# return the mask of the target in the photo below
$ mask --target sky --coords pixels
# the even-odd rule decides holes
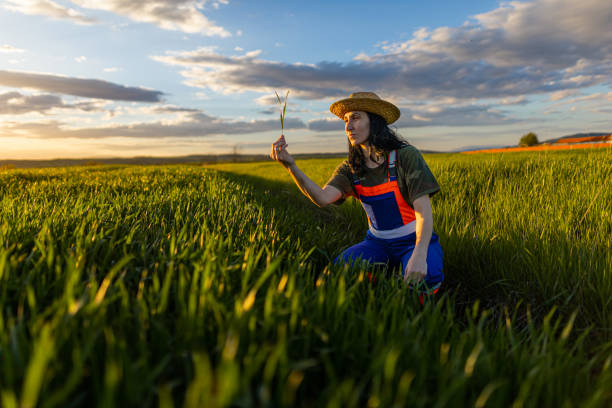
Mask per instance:
[[[463,1],[447,0],[425,2],[409,0],[350,1],[194,0],[0,0],[0,159],[33,159],[159,156],[269,152],[271,143],[280,135],[279,105],[274,92],[283,96],[289,91],[284,133],[291,153],[344,152],[348,150],[343,121],[329,112],[329,104],[359,91],[371,91],[400,107],[401,117],[393,126],[402,137],[422,150],[452,151],[477,146],[515,146],[523,134],[533,131],[541,141],[581,132],[612,132],[612,3],[608,0]]]

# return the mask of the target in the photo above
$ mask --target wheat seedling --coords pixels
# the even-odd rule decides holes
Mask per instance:
[[[280,114],[281,130],[283,134],[284,132],[284,121],[286,109],[287,100],[289,92],[289,89],[286,94],[285,100],[283,104],[280,97],[276,91],[275,92],[278,101],[281,106]]]

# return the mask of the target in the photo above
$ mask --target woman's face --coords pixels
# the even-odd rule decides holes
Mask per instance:
[[[352,146],[363,145],[369,140],[370,124],[369,118],[366,112],[358,111],[353,111],[351,112],[347,112],[344,116],[346,134]]]

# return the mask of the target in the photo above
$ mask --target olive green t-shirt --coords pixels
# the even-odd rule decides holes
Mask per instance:
[[[432,195],[439,191],[440,187],[421,154],[415,147],[408,145],[397,150],[396,157],[396,163],[397,179],[400,192],[407,203],[412,206],[414,201],[418,198],[427,194]],[[338,165],[327,184],[339,189],[342,193],[342,198],[335,203],[340,204],[349,196],[356,196],[352,181],[353,176],[347,159],[344,162]],[[374,186],[384,183],[388,180],[388,158],[385,158],[385,162],[375,168],[365,168],[364,174],[359,177],[361,185],[365,187]]]

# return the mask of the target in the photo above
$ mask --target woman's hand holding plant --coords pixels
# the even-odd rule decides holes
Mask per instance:
[[[281,135],[279,139],[272,144],[272,150],[270,156],[274,160],[279,161],[283,166],[288,167],[296,163],[291,155],[286,149],[287,145],[284,135]]]

